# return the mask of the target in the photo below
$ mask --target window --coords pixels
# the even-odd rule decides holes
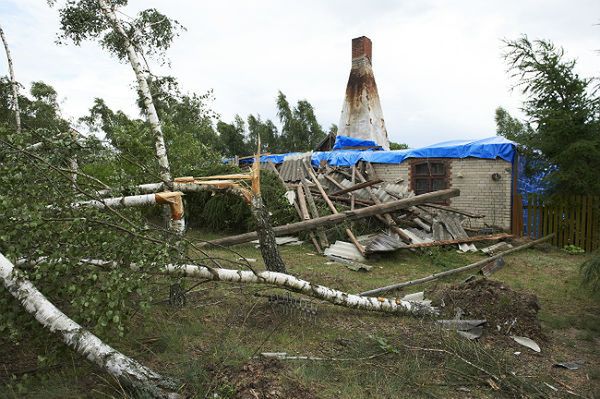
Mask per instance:
[[[412,165],[411,176],[412,188],[416,195],[444,189],[448,187],[448,166],[446,162],[441,160],[419,160],[417,161],[413,161]]]

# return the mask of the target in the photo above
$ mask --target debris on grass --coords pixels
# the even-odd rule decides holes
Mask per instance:
[[[531,339],[526,337],[518,336],[510,336],[513,340],[521,345],[526,347],[538,353],[541,352],[541,349],[537,343]]]
[[[232,368],[226,371],[220,380],[220,384],[230,388],[228,398],[237,399],[253,399],[257,398],[266,399],[313,399],[317,397],[311,388],[304,385],[289,376],[287,366],[276,358],[266,358],[264,359],[254,359],[248,362],[236,369]]]
[[[540,307],[536,296],[528,293],[514,291],[502,282],[486,279],[478,279],[462,284],[455,284],[430,293],[433,300],[433,304],[440,307],[441,314],[449,319],[454,317],[457,308],[463,309],[465,317],[483,320],[487,320],[487,325],[484,336],[495,336],[512,335],[528,337],[532,339],[544,339],[537,315]]]

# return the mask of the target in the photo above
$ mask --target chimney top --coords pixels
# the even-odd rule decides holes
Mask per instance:
[[[365,36],[361,36],[352,40],[352,60],[365,56],[371,63],[372,57],[372,43],[370,39]]]

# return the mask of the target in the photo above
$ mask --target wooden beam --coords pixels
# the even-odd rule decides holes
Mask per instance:
[[[318,227],[342,223],[345,221],[356,220],[384,213],[396,212],[400,210],[424,203],[439,201],[455,197],[460,195],[460,190],[454,188],[427,193],[404,199],[358,209],[325,216],[315,219],[274,227],[273,229],[276,236],[280,236],[292,234],[302,231],[313,230]],[[251,241],[257,239],[257,232],[250,232],[244,234],[217,239],[208,242],[203,245],[235,245]]]
[[[318,179],[311,166],[305,161],[303,163],[304,167],[313,180],[317,187],[321,195],[334,215],[339,213],[323,188]],[[345,232],[348,237],[363,257],[366,255],[365,248],[358,240],[350,228],[346,228]]]

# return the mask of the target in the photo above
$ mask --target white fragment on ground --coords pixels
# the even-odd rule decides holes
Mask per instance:
[[[512,339],[521,345],[525,346],[538,353],[541,352],[541,349],[537,343],[531,339],[526,337],[516,336],[511,336]]]
[[[242,257],[238,258],[238,261],[246,261],[250,263],[254,263],[257,262],[257,259],[253,258],[240,258]]]

